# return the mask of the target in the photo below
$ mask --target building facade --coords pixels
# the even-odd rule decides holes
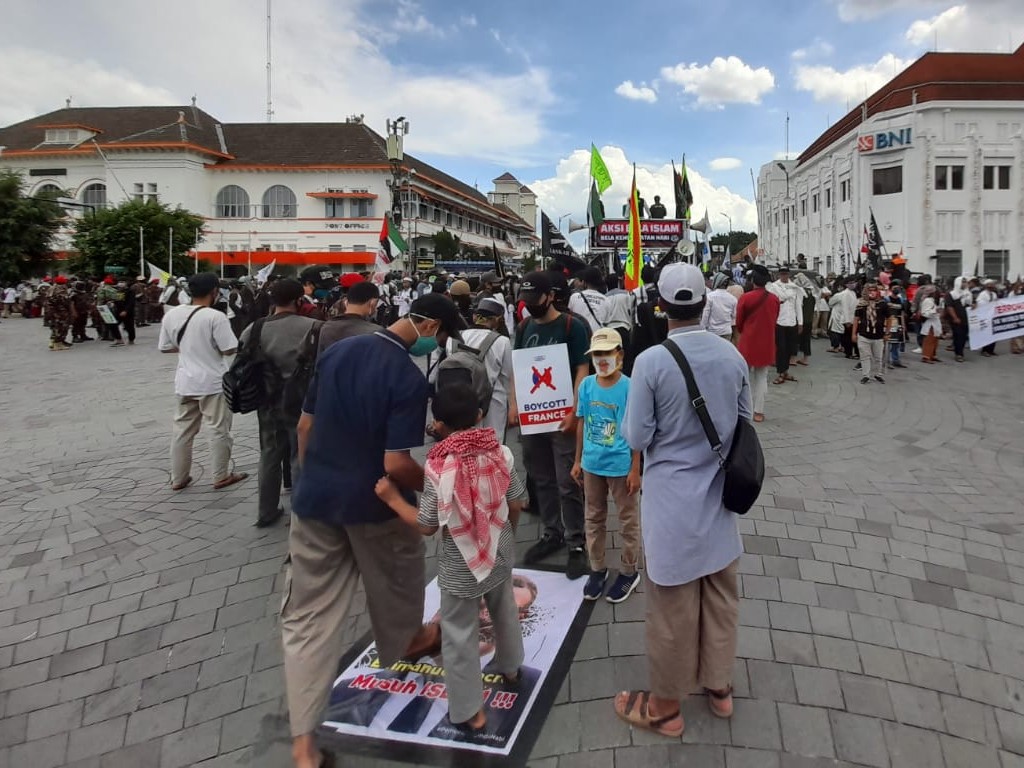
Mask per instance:
[[[1024,269],[1024,46],[1011,54],[928,53],[826,131],[795,160],[774,161],[761,167],[758,182],[759,243],[770,263],[796,263],[802,254],[808,267],[823,272],[851,272],[855,267],[873,213],[888,257],[903,253],[910,271],[950,277],[968,273],[1013,280]]]
[[[401,209],[400,231],[412,248],[400,267],[413,268],[432,259],[432,235],[446,228],[470,251],[497,248],[502,258],[512,261],[528,253],[535,228],[507,206],[493,203],[475,188],[408,154],[398,163],[389,162],[386,140],[355,117],[343,123],[222,123],[193,104],[186,107],[67,108],[0,129],[0,167],[23,175],[29,195],[54,194],[73,199],[75,216],[131,199],[154,200],[188,209],[204,217],[197,256],[215,267],[223,263],[231,275],[250,272],[275,259],[279,265],[329,264],[341,271],[362,271],[373,265],[385,212]],[[71,222],[55,243],[55,251],[65,256],[70,247]],[[151,244],[149,249],[166,254],[166,243]]]

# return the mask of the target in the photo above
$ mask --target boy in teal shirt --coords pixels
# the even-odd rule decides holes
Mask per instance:
[[[617,506],[623,543],[620,573],[608,591],[607,602],[619,603],[628,598],[641,582],[637,568],[640,548],[640,531],[638,499],[640,487],[640,453],[631,450],[620,432],[629,392],[629,378],[622,373],[623,355],[620,335],[613,329],[602,328],[593,334],[588,352],[597,373],[584,379],[579,388],[576,413],[580,420],[577,435],[576,457],[571,475],[583,486],[585,499],[585,534],[591,573],[584,589],[585,600],[598,600],[604,593],[608,577],[605,559],[607,533],[608,497],[610,492]]]

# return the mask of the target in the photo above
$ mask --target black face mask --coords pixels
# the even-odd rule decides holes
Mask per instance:
[[[546,315],[550,306],[550,303],[543,303],[545,304],[533,305],[529,304],[525,306],[531,316],[536,319],[540,319]]]

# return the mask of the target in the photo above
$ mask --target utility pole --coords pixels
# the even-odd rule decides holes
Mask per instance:
[[[404,137],[409,131],[409,123],[403,115],[393,120],[388,118],[386,126],[387,130],[386,149],[392,172],[392,193],[391,208],[393,220],[401,232],[402,205],[401,196],[401,172],[404,159]],[[407,244],[406,262],[405,266],[407,271],[411,271],[411,260],[412,244],[411,239]],[[411,223],[409,230],[411,232]]]
[[[267,123],[271,122],[273,118],[272,95],[272,47],[271,43],[272,21],[272,0],[267,0],[266,21],[266,88],[267,92],[266,113]]]
[[[792,210],[789,203],[790,193],[790,175],[786,166],[782,163],[778,161],[777,167],[782,170],[785,175],[786,188],[785,197],[786,238],[787,244],[787,256],[786,265],[790,266],[792,261],[791,246],[791,228]]]

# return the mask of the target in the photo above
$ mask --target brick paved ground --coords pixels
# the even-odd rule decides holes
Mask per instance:
[[[699,698],[685,703],[686,734],[675,742],[632,731],[615,719],[608,699],[620,688],[645,684],[641,594],[616,609],[601,602],[530,763],[538,768],[665,766],[752,767],[845,765],[1010,768],[1024,767],[1024,402],[1020,396],[1021,359],[1009,356],[925,368],[914,363],[887,385],[860,386],[845,362],[819,351],[797,385],[773,389],[763,430],[772,474],[760,503],[741,523],[745,540],[736,714],[731,723],[711,719]],[[286,529],[255,530],[255,480],[215,493],[200,463],[194,487],[176,495],[168,490],[167,452],[173,358],[155,353],[155,328],[143,329],[137,348],[112,349],[94,342],[65,353],[49,353],[39,322],[12,320],[0,324],[3,371],[0,469],[0,767],[286,766],[288,749],[277,618]],[[257,455],[254,417],[237,419],[235,465],[254,473]],[[364,631],[365,619],[357,619],[347,640]],[[536,536],[533,522],[523,526],[522,538]]]

